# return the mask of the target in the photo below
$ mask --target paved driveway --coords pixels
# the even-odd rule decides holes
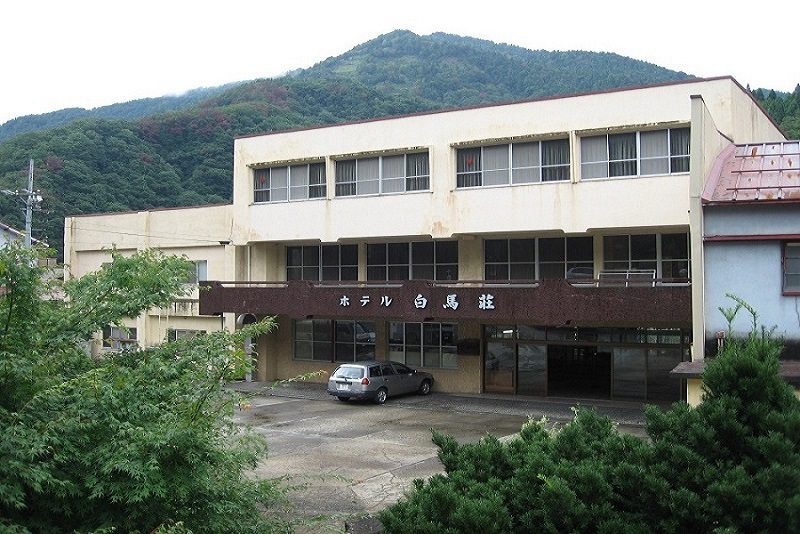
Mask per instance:
[[[425,397],[415,395],[391,398],[383,405],[359,402],[341,402],[328,395],[324,385],[304,383],[270,389],[259,383],[238,383],[234,388],[252,393],[250,408],[237,413],[237,421],[251,426],[266,437],[270,448],[269,458],[256,468],[256,476],[272,478],[288,475],[294,484],[307,484],[306,489],[292,493],[292,501],[298,511],[305,517],[374,513],[397,501],[416,478],[426,478],[443,470],[431,439],[431,429],[454,436],[460,442],[475,442],[488,433],[501,437],[512,436],[529,417],[545,417],[554,424],[570,421],[575,400],[570,400],[454,395],[435,393]],[[598,411],[614,417],[625,431],[642,434],[642,406],[638,404],[600,402],[593,404]]]

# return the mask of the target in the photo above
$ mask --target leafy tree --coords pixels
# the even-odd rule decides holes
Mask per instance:
[[[114,529],[120,532],[272,532],[279,523],[264,512],[283,496],[273,483],[248,480],[243,473],[267,454],[263,439],[234,426],[231,418],[235,396],[223,383],[246,372],[249,360],[240,349],[244,336],[255,336],[272,328],[271,321],[250,325],[236,334],[216,332],[188,341],[166,342],[160,347],[90,357],[84,348],[90,335],[108,324],[118,324],[124,316],[135,316],[152,307],[166,304],[181,294],[192,265],[184,259],[147,251],[126,258],[113,251],[113,261],[97,272],[63,284],[68,304],[48,297],[56,287],[44,282],[42,269],[35,266],[36,252],[13,246],[0,250],[0,447],[0,530],[19,532],[87,532]]]
[[[666,412],[651,406],[646,410],[648,439],[618,433],[612,421],[589,410],[577,409],[574,420],[559,430],[548,430],[544,421],[529,421],[515,438],[504,443],[489,435],[476,444],[459,444],[451,437],[432,432],[445,473],[417,481],[404,499],[378,514],[387,533],[532,532],[800,532],[800,401],[778,372],[781,343],[768,330],[756,328],[756,312],[735,297],[738,306],[725,315],[732,321],[742,308],[752,313],[753,329],[747,339],[730,339],[716,359],[709,361],[703,377],[705,391],[702,404],[694,408],[678,402]]]

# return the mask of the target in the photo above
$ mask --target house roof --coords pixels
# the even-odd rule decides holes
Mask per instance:
[[[720,154],[713,167],[702,196],[703,204],[721,204],[777,202],[800,202],[800,140],[730,145]]]
[[[9,225],[1,221],[0,222],[0,231],[2,231],[15,235],[15,236],[20,237],[24,236],[24,234],[18,230],[17,230]]]
[[[17,239],[24,239],[25,233],[12,227],[4,222],[0,221],[0,232],[5,232],[13,236]],[[46,243],[42,242],[37,239],[32,237],[31,240],[34,243],[40,244],[45,246],[49,246]]]

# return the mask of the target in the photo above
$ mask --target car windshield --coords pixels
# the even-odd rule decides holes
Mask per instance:
[[[341,366],[334,372],[333,377],[338,378],[358,379],[362,378],[363,374],[363,368],[354,366]]]

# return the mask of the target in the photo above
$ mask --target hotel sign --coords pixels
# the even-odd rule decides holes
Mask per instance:
[[[378,306],[388,308],[394,303],[396,297],[384,294],[380,295],[380,299],[373,302],[372,296],[368,294],[364,294],[354,297],[348,294],[344,294],[339,297],[339,306],[344,307],[365,308]],[[461,304],[458,293],[449,293],[444,296],[443,302],[438,302],[432,303],[428,297],[422,293],[418,293],[412,302],[414,307],[419,310],[427,309],[429,305],[434,306],[441,304],[442,309],[448,309],[457,310]],[[481,293],[478,297],[475,303],[471,298],[469,303],[474,305],[481,310],[495,310],[495,296],[490,293]]]

